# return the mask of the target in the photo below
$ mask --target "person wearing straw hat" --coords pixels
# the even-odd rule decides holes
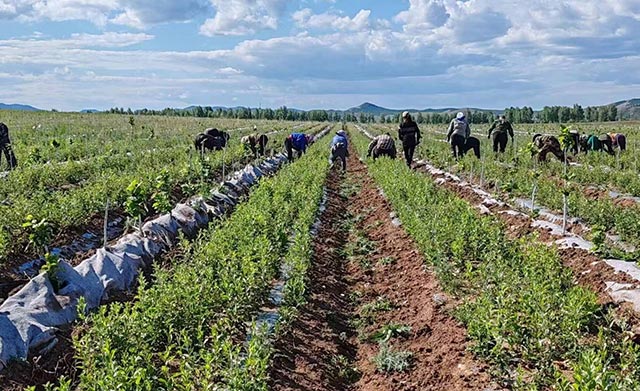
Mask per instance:
[[[402,143],[405,158],[407,166],[411,167],[416,146],[420,143],[421,134],[417,124],[413,120],[409,112],[407,111],[402,113],[402,121],[398,129],[398,136]]]
[[[446,139],[451,145],[453,156],[457,159],[464,156],[466,142],[470,135],[471,131],[470,127],[466,120],[465,116],[463,112],[458,112],[455,118],[450,123]]]

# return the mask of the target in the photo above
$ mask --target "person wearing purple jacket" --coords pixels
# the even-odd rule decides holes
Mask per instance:
[[[337,131],[331,142],[331,150],[330,163],[333,165],[336,160],[340,158],[342,165],[342,170],[346,172],[346,159],[349,155],[348,150],[348,142],[345,131],[342,129]]]

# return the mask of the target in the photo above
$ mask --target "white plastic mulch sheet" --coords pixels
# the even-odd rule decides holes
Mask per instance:
[[[250,165],[235,173],[207,198],[196,197],[183,204],[179,204],[169,213],[160,216],[144,224],[140,233],[129,234],[121,238],[112,246],[100,249],[91,257],[73,267],[61,259],[56,277],[61,289],[56,293],[47,275],[43,273],[34,278],[19,291],[0,305],[0,370],[4,368],[10,359],[26,359],[31,352],[44,353],[56,344],[55,332],[58,327],[71,323],[76,319],[78,300],[84,296],[88,309],[98,307],[102,301],[108,298],[110,292],[128,290],[135,282],[141,268],[152,262],[155,257],[175,243],[180,232],[189,237],[193,237],[214,218],[221,218],[235,207],[239,200],[263,175],[273,175],[286,160],[286,156],[279,154],[255,166]]]

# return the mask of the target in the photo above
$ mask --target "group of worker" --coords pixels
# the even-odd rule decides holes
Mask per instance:
[[[451,146],[453,157],[459,160],[463,155],[472,149],[476,157],[480,158],[480,141],[471,135],[471,128],[463,113],[459,112],[449,125],[446,140]],[[572,141],[571,151],[575,154],[579,152],[604,151],[613,155],[616,147],[621,151],[626,151],[626,136],[621,133],[610,133],[599,135],[581,135],[576,131],[571,131]],[[409,113],[405,110],[402,114],[402,121],[398,128],[398,138],[401,142],[406,166],[411,166],[416,147],[420,144],[422,135],[418,126]],[[503,114],[489,128],[487,137],[492,140],[494,153],[504,153],[510,137],[513,143],[514,133],[512,125]],[[202,153],[206,150],[220,150],[226,147],[229,139],[229,134],[214,128],[209,128],[195,137],[195,148]],[[535,134],[533,138],[533,144],[536,148],[539,161],[545,161],[550,152],[560,160],[565,161],[565,154],[558,139],[552,135]],[[388,132],[374,138],[369,145],[367,156],[375,159],[385,155],[395,160],[397,153],[394,139]],[[346,159],[349,155],[347,137],[343,128],[336,133],[331,143],[330,159],[333,164],[336,160],[340,160],[342,168],[346,170]],[[302,133],[291,133],[285,138],[284,147],[290,161],[294,159],[294,150],[299,155],[304,154],[313,137]],[[267,134],[257,134],[257,126],[253,126],[254,133],[241,138],[242,145],[256,157],[265,155],[268,138]],[[17,166],[17,160],[12,149],[7,125],[0,122],[0,164],[4,154],[10,170]]]
[[[626,136],[621,133],[608,133],[600,135],[581,135],[577,130],[570,131],[571,144],[568,150],[575,154],[582,152],[587,153],[590,151],[597,152],[606,152],[611,155],[615,155],[615,149],[618,148],[621,152],[626,150]],[[552,135],[545,135],[537,134],[533,136],[533,143],[536,148],[539,161],[546,161],[546,156],[550,153],[557,157],[561,162],[567,159],[565,152],[558,138]]]

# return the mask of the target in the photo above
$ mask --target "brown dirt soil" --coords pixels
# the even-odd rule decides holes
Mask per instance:
[[[49,382],[56,384],[60,376],[64,375],[73,379],[77,371],[75,366],[74,351],[72,344],[72,327],[68,326],[57,332],[58,343],[48,354],[42,355],[32,355],[24,362],[12,361],[0,374],[0,389],[8,391],[20,391],[29,386],[36,385],[38,390],[44,390],[43,385]]]
[[[425,262],[411,239],[402,228],[392,225],[390,217],[391,209],[368,174],[366,167],[355,158],[356,154],[352,149],[346,180],[358,189],[347,200],[339,194],[339,174],[332,172],[328,182],[328,206],[321,218],[320,230],[313,248],[314,252],[309,278],[309,299],[290,328],[275,344],[276,351],[271,370],[271,390],[481,390],[493,387],[486,365],[474,360],[467,350],[468,343],[465,328],[448,314],[449,305],[434,301],[434,296],[444,297],[434,274],[425,269]],[[373,361],[379,350],[378,343],[357,337],[356,333],[366,336],[391,323],[411,326],[411,332],[405,337],[391,339],[390,343],[394,350],[412,352],[411,367],[406,372],[389,374],[378,371]],[[355,228],[375,244],[375,250],[360,261],[369,261],[371,267],[365,267],[357,260],[347,260],[343,252],[344,247],[349,241],[353,244],[356,236],[339,228],[347,216],[358,216]],[[381,297],[388,299],[393,305],[391,310],[377,313],[370,324],[362,323],[361,307]],[[356,367],[358,373],[345,373],[344,369]],[[340,364],[336,358],[341,355],[347,360]],[[394,260],[384,266],[381,259]]]
[[[605,281],[624,283],[638,283],[629,276],[623,273],[617,273],[596,255],[588,251],[577,248],[557,249],[565,266],[572,270],[576,282],[582,286],[592,289],[598,296],[600,303],[607,304],[612,302],[611,298],[606,291]],[[551,235],[547,229],[531,227],[532,219],[522,213],[517,216],[501,213],[511,208],[495,205],[489,208],[493,214],[499,218],[505,225],[507,234],[513,239],[517,239],[534,234],[537,241],[551,246],[559,237]],[[450,181],[446,181],[443,186],[474,206],[482,202],[482,198],[469,189],[461,187]],[[579,235],[583,233],[580,225],[570,225],[567,230]],[[431,176],[435,179],[442,178],[443,176]],[[431,174],[423,170],[427,175]]]

